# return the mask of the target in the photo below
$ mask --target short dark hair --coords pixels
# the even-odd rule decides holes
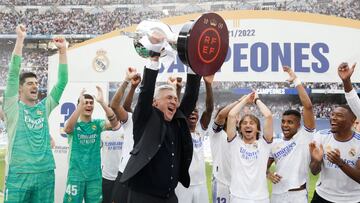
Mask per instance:
[[[286,110],[283,114],[283,116],[292,115],[296,116],[300,121],[301,119],[301,113],[299,111],[292,109],[288,109],[290,110]]]
[[[346,109],[347,110],[348,110],[351,115],[352,116],[356,118],[356,116],[353,112],[349,105],[345,104],[341,104],[341,105],[336,106],[339,107]]]
[[[83,95],[85,99],[89,99],[94,100],[93,96],[89,94],[85,94]],[[79,104],[80,100],[80,98],[78,98],[77,104]]]
[[[37,75],[35,73],[31,72],[22,72],[19,77],[19,84],[22,85],[25,83],[26,78],[36,78],[37,80]]]

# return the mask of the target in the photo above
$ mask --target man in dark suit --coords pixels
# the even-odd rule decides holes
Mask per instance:
[[[128,203],[177,203],[178,201],[174,191],[179,181],[184,187],[189,187],[190,179],[188,171],[192,159],[193,147],[191,136],[186,120],[195,107],[199,92],[200,81],[201,77],[190,70],[187,76],[187,80],[185,92],[180,105],[179,104],[175,89],[169,85],[158,86],[155,91],[155,85],[158,72],[160,66],[158,61],[159,57],[152,57],[150,65],[145,67],[137,105],[133,114],[134,132],[134,147],[131,153],[131,157],[127,165],[121,178],[121,182],[128,182],[129,192]]]

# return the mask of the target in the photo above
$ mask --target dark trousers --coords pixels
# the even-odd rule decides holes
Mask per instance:
[[[311,201],[311,203],[334,203],[329,201],[328,201],[317,194],[317,193],[315,190],[313,197]]]
[[[129,190],[129,194],[127,203],[178,203],[178,200],[176,195],[173,191],[171,194],[168,198],[163,198],[147,194],[134,191],[130,189]]]
[[[106,203],[111,203],[112,194],[113,188],[115,181],[110,180],[103,178],[102,179],[102,189],[103,201],[101,202]]]
[[[128,198],[128,188],[127,184],[123,183],[120,183],[120,179],[123,173],[119,172],[117,178],[116,178],[114,186],[112,192],[112,201],[115,203],[126,203]]]

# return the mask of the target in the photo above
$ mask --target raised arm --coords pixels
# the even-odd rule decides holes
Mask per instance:
[[[105,112],[106,116],[108,119],[108,121],[106,121],[105,127],[107,130],[111,129],[115,130],[119,128],[120,126],[120,124],[113,111],[106,103],[103,96],[103,90],[98,86],[96,86],[97,91],[97,95],[95,98],[96,101],[101,105]]]
[[[347,93],[351,91],[353,88],[351,82],[351,77],[353,73],[356,66],[356,63],[352,65],[351,69],[348,64],[349,63],[343,63],[339,65],[338,70],[338,74],[343,83],[344,87],[344,91]]]
[[[264,121],[264,134],[263,132],[264,137],[267,142],[272,142],[273,136],[273,117],[271,112],[269,108],[261,101],[256,93],[255,92],[255,97],[254,102],[257,106],[262,114],[265,120]]]
[[[356,66],[356,63],[351,66],[353,67],[350,68],[347,63],[343,63],[339,65],[338,70],[338,74],[342,81],[344,86],[345,96],[346,100],[353,112],[356,116],[358,118],[360,118],[360,100],[356,92],[353,88],[351,82],[351,77],[353,73]]]
[[[176,93],[178,98],[178,101],[180,101],[181,94],[182,84],[182,78],[180,77],[170,76],[167,81],[167,83],[171,85],[176,89]]]
[[[134,126],[143,125],[145,121],[149,118],[153,109],[152,108],[153,98],[155,89],[156,79],[159,71],[160,65],[159,60],[159,56],[154,56],[154,55],[150,57],[150,63],[144,67],[143,78],[140,88],[140,91],[137,104],[133,114],[133,118]],[[153,32],[151,36],[145,36],[141,39],[147,41],[144,45],[147,49],[153,52],[158,53],[163,48],[165,36],[161,33],[157,32]],[[136,128],[134,128],[134,136],[142,134],[141,132],[135,134]]]
[[[196,74],[189,68],[189,72],[187,75],[187,79],[186,83],[185,92],[180,104],[179,109],[184,113],[185,117],[187,117],[191,114],[194,109],[195,108],[199,93],[200,84],[201,76],[200,76]]]
[[[67,59],[67,44],[65,38],[61,37],[55,37],[53,40],[54,43],[57,48],[58,48],[59,52],[59,64],[68,64]]]
[[[313,111],[313,106],[311,101],[305,89],[298,78],[294,72],[290,67],[284,65],[283,70],[289,74],[289,78],[290,79],[286,80],[294,84],[298,92],[299,97],[302,104],[304,108],[303,109],[303,119],[304,125],[306,128],[311,130],[316,128],[315,127],[316,123],[315,124],[315,119]]]
[[[159,63],[157,58],[157,60],[153,58],[150,65],[146,66],[144,69],[143,77],[140,87],[140,91],[138,99],[136,106],[134,110],[133,117],[134,126],[140,121],[141,125],[149,118],[153,109],[152,108],[153,99],[155,88],[156,80],[158,73]],[[134,128],[134,132],[136,129]]]
[[[73,132],[78,119],[79,119],[81,112],[84,108],[84,104],[85,100],[84,97],[85,89],[83,89],[80,94],[79,101],[77,105],[77,107],[65,124],[64,128],[64,132],[67,134],[71,134]]]
[[[133,133],[134,142],[137,143],[141,138],[143,134],[144,126],[150,117],[153,110],[153,102],[156,80],[160,66],[159,60],[159,56],[151,56],[149,64],[145,66],[144,70],[137,103],[132,117],[134,126]],[[149,38],[150,42],[150,46],[146,49],[156,52],[154,47],[161,46],[165,36],[153,33]]]
[[[17,36],[15,46],[13,51],[13,55],[22,56],[23,47],[25,38],[26,38],[26,27],[24,25],[20,24],[16,27],[16,34]]]
[[[134,75],[136,75],[136,69],[129,67],[126,72],[125,78],[123,82],[116,92],[110,103],[110,106],[111,108],[114,112],[116,116],[119,121],[123,122],[127,121],[128,117],[128,114],[124,108],[124,107],[120,105],[122,99],[125,91],[128,85],[128,84]]]
[[[58,78],[57,82],[50,92],[50,96],[54,99],[56,103],[59,103],[59,101],[66,86],[68,81],[68,74],[67,55],[67,47],[66,40],[61,37],[57,37],[53,39],[54,45],[58,48],[59,52],[59,61],[58,74]]]
[[[134,78],[131,79],[131,86],[129,91],[127,95],[123,104],[123,108],[128,112],[133,112],[132,108],[131,107],[133,99],[134,94],[137,87],[140,83],[141,81],[141,77],[138,73]]]
[[[4,96],[4,102],[5,108],[4,106],[5,109],[7,104],[8,105],[6,101],[9,97],[14,97],[18,95],[19,83],[19,75],[21,63],[21,59],[23,48],[24,42],[26,35],[26,27],[20,24],[16,28],[16,34],[17,36],[15,45],[9,68],[6,86]]]
[[[227,127],[226,131],[228,139],[228,141],[229,141],[233,140],[236,135],[236,118],[240,111],[244,106],[252,101],[255,94],[253,91],[252,93],[248,94],[245,98],[241,98],[239,102],[229,111],[227,119]]]
[[[215,120],[214,122],[218,125],[223,125],[225,124],[226,118],[227,118],[230,111],[235,105],[245,98],[246,98],[246,95],[244,95],[244,96],[237,100],[229,104],[219,111],[220,112],[216,115]]]
[[[202,129],[206,130],[211,120],[211,116],[214,108],[214,103],[213,96],[212,85],[214,77],[214,75],[209,75],[211,76],[204,76],[203,78],[205,82],[206,93],[206,97],[205,100],[206,106],[205,110],[202,114],[200,120],[200,122]]]

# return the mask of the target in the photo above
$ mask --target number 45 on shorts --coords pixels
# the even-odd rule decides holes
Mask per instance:
[[[66,192],[68,195],[75,196],[78,194],[78,186],[76,185],[69,185],[71,184],[67,185],[66,190]]]

